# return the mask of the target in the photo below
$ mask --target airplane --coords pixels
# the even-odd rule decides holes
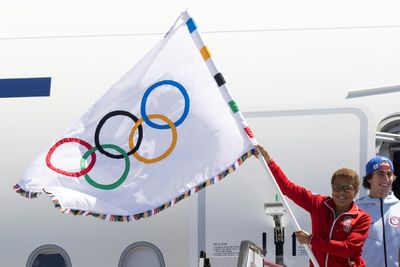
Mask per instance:
[[[45,195],[31,201],[21,197],[11,189],[30,162],[60,133],[71,124],[112,84],[143,55],[143,51],[132,51],[132,46],[150,47],[161,37],[153,35],[86,38],[9,39],[0,41],[0,57],[5,70],[0,79],[0,89],[10,89],[10,82],[32,89],[30,93],[9,91],[0,98],[0,123],[2,127],[2,176],[0,180],[1,222],[0,257],[2,266],[46,267],[51,266],[81,267],[94,266],[156,266],[191,267],[198,266],[200,251],[204,251],[212,267],[237,266],[242,240],[249,240],[262,249],[266,259],[287,266],[307,266],[309,258],[303,247],[297,243],[293,236],[294,229],[271,180],[264,171],[258,160],[251,158],[221,182],[206,189],[155,216],[134,222],[109,222],[83,216],[74,216],[58,213]],[[363,175],[365,161],[377,152],[394,160],[396,175],[400,170],[400,112],[396,104],[400,94],[400,86],[389,86],[382,80],[382,87],[364,90],[350,90],[347,98],[330,100],[320,96],[311,103],[292,104],[293,101],[262,104],[263,100],[243,98],[243,114],[251,127],[259,143],[265,146],[293,181],[319,193],[330,194],[329,179],[334,170],[340,167],[350,167]],[[310,230],[309,216],[289,201],[302,228]],[[231,88],[243,87],[244,81],[233,79]],[[276,75],[290,76],[286,69],[278,69]],[[258,88],[246,88],[249,94],[259,94]],[[396,195],[400,196],[400,186],[396,182],[393,189]],[[263,84],[262,73],[252,83]],[[35,82],[48,90],[35,91]],[[256,58],[261,50],[255,50],[249,55]],[[226,77],[236,75],[229,67]],[[300,97],[301,92],[293,92],[292,98]],[[208,36],[215,44],[217,37]],[[233,51],[228,51],[228,56],[233,57]],[[122,43],[118,49],[110,48]],[[243,94],[235,88],[234,93]],[[366,191],[361,189],[360,196]]]

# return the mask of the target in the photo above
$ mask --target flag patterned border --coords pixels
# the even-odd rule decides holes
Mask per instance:
[[[217,175],[208,179],[180,195],[165,203],[157,208],[140,213],[132,215],[123,215],[105,214],[89,211],[74,209],[62,208],[57,197],[49,192],[44,192],[50,196],[52,202],[57,210],[62,213],[71,214],[77,216],[92,216],[99,219],[108,221],[113,222],[128,222],[135,221],[139,220],[143,218],[147,218],[160,212],[178,203],[182,200],[187,198],[203,189],[221,181],[227,176],[232,173],[247,159],[254,155],[254,148],[248,152],[244,154],[239,158],[231,165],[226,169]],[[15,192],[26,198],[36,198],[41,193],[25,191],[17,184],[13,188]]]

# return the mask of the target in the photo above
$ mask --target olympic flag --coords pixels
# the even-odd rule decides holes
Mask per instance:
[[[158,44],[109,90],[74,124],[32,163],[14,189],[18,193],[31,198],[43,193],[50,195],[54,204],[61,212],[79,215],[89,215],[112,221],[132,221],[153,215],[189,196],[201,189],[219,181],[232,171],[252,154],[253,146],[252,134],[235,103],[231,98],[221,73],[217,72],[208,49],[202,43],[193,20],[184,12],[181,17],[183,21],[175,24],[162,41]]]

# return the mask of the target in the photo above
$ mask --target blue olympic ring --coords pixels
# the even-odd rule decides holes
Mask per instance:
[[[164,80],[156,83],[150,86],[146,91],[142,99],[141,106],[141,114],[143,118],[143,119],[150,127],[158,129],[170,129],[170,128],[169,124],[161,125],[151,122],[146,113],[146,105],[147,99],[152,91],[158,87],[162,85],[170,85],[176,87],[182,94],[184,98],[185,104],[184,110],[182,116],[175,122],[174,123],[175,126],[179,126],[186,118],[189,112],[190,103],[189,96],[185,88],[179,83],[175,81],[171,80]]]

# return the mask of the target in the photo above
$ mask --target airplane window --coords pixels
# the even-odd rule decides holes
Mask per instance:
[[[55,267],[53,266],[62,267],[70,267],[72,266],[68,255],[65,250],[58,246],[52,245],[44,245],[34,250],[28,258],[27,267]]]
[[[160,250],[154,245],[150,243],[141,241],[134,243],[125,249],[121,256],[118,267],[140,267],[144,266],[149,267],[165,267],[164,259]]]

